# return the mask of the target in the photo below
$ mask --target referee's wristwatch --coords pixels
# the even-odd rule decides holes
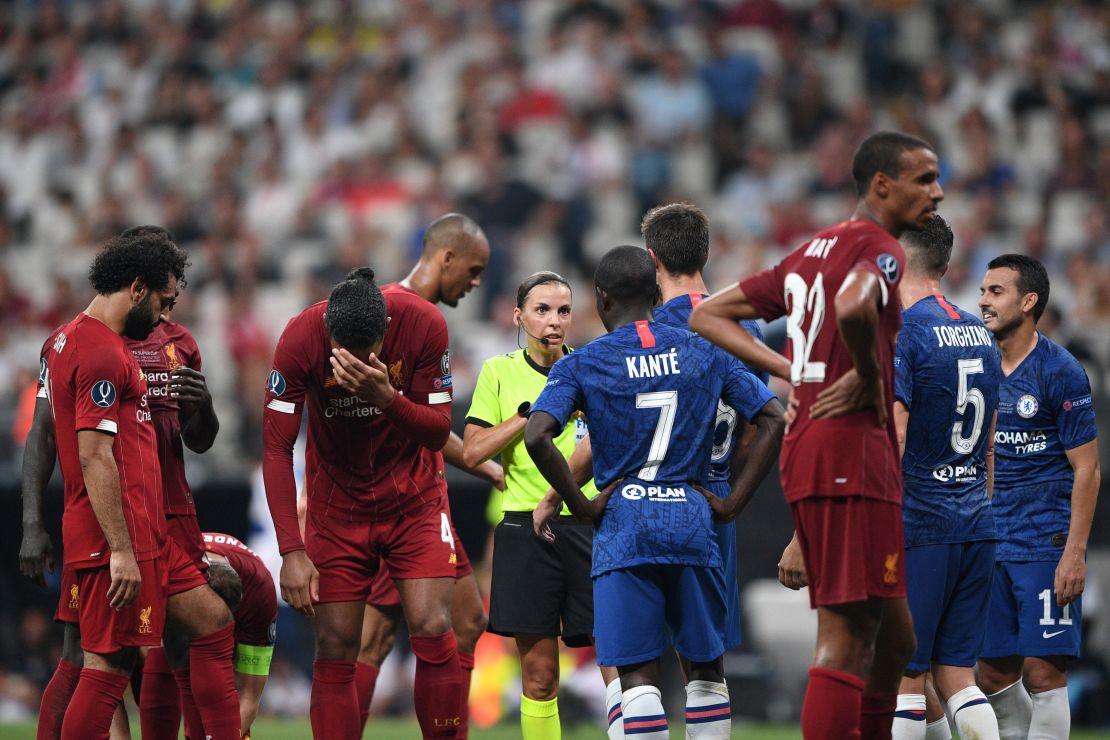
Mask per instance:
[[[517,415],[523,418],[527,418],[527,417],[532,405],[530,401],[523,401],[518,407],[517,411]]]

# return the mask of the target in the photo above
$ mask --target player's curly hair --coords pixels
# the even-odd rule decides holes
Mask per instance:
[[[895,178],[900,174],[902,167],[901,159],[904,152],[919,149],[924,149],[935,152],[935,148],[924,140],[904,133],[893,131],[881,131],[866,138],[853,156],[852,167],[852,174],[858,197],[863,197],[868,191],[875,175],[881,172]]]
[[[128,228],[121,232],[120,237],[150,236],[166,238],[171,241],[175,241],[174,234],[164,227],[155,225],[141,225]]]
[[[621,303],[637,303],[646,302],[649,306],[653,305],[658,295],[658,287],[654,263],[645,249],[635,246],[624,245],[613,248],[602,257],[595,272],[594,280],[596,288],[605,292],[612,298]]]
[[[702,210],[693,204],[679,202],[656,207],[647,212],[641,223],[641,234],[647,248],[651,249],[667,271],[675,275],[694,275],[704,269],[708,259],[710,240],[708,218]]]
[[[343,281],[334,286],[329,296],[324,316],[325,326],[330,337],[343,347],[349,349],[360,349],[373,346],[381,340],[386,329],[387,317],[384,297],[374,281],[375,273],[370,267],[363,267],[351,271]]]
[[[111,239],[94,260],[89,272],[89,280],[98,294],[109,295],[130,286],[137,277],[152,291],[161,291],[169,284],[171,276],[176,277],[179,289],[186,287],[185,270],[189,265],[186,254],[173,241],[168,231],[161,229],[162,234],[154,231],[157,227],[137,227]]]
[[[908,266],[913,272],[935,278],[941,277],[947,269],[953,249],[954,237],[952,230],[945,220],[938,214],[934,214],[923,229],[903,232],[900,239],[906,250]]]
[[[1048,305],[1050,290],[1050,281],[1046,270],[1042,263],[1034,258],[1020,254],[1005,254],[991,260],[987,265],[987,269],[1009,268],[1018,272],[1017,287],[1022,296],[1032,293],[1037,294],[1038,299],[1032,310],[1034,323],[1038,322]]]

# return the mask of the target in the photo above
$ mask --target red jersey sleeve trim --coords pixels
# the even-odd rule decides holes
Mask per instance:
[[[647,321],[635,321],[635,327],[643,348],[652,348],[656,346],[656,340],[651,330]]]
[[[939,305],[944,309],[949,317],[954,320],[960,320],[960,315],[951,304],[948,303],[942,295],[938,293],[933,295]]]

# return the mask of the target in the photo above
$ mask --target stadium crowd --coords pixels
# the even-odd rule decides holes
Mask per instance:
[[[855,200],[849,165],[856,146],[875,129],[896,128],[932,141],[940,153],[945,214],[957,237],[946,293],[958,304],[973,311],[986,262],[1002,252],[1023,252],[1044,261],[1053,280],[1053,305],[1042,328],[1086,363],[1095,389],[1110,378],[1110,10],[1094,2],[843,2],[839,0],[740,0],[736,2],[404,1],[298,3],[221,0],[105,0],[101,2],[13,2],[0,20],[0,472],[13,481],[29,420],[42,338],[87,305],[87,266],[103,240],[136,223],[164,224],[194,263],[174,318],[194,329],[224,429],[219,443],[200,464],[250,475],[261,456],[262,384],[284,322],[357,265],[371,264],[384,281],[401,277],[419,253],[423,226],[440,213],[457,210],[476,219],[490,239],[490,265],[474,298],[449,311],[456,388],[468,393],[483,359],[516,347],[512,294],[523,275],[552,268],[584,287],[602,253],[617,243],[639,243],[639,217],[658,202],[686,199],[704,206],[713,222],[713,258],[706,272],[711,290],[777,261],[817,228],[849,215]],[[27,649],[0,694],[0,717],[33,706],[56,658],[48,652],[43,616],[29,613],[20,627]],[[578,345],[603,331],[584,301],[569,340]]]

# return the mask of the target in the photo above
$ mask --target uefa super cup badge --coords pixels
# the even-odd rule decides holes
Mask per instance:
[[[1039,404],[1036,398],[1030,394],[1026,394],[1019,399],[1016,405],[1016,410],[1019,416],[1027,419],[1035,416],[1039,408]]]

